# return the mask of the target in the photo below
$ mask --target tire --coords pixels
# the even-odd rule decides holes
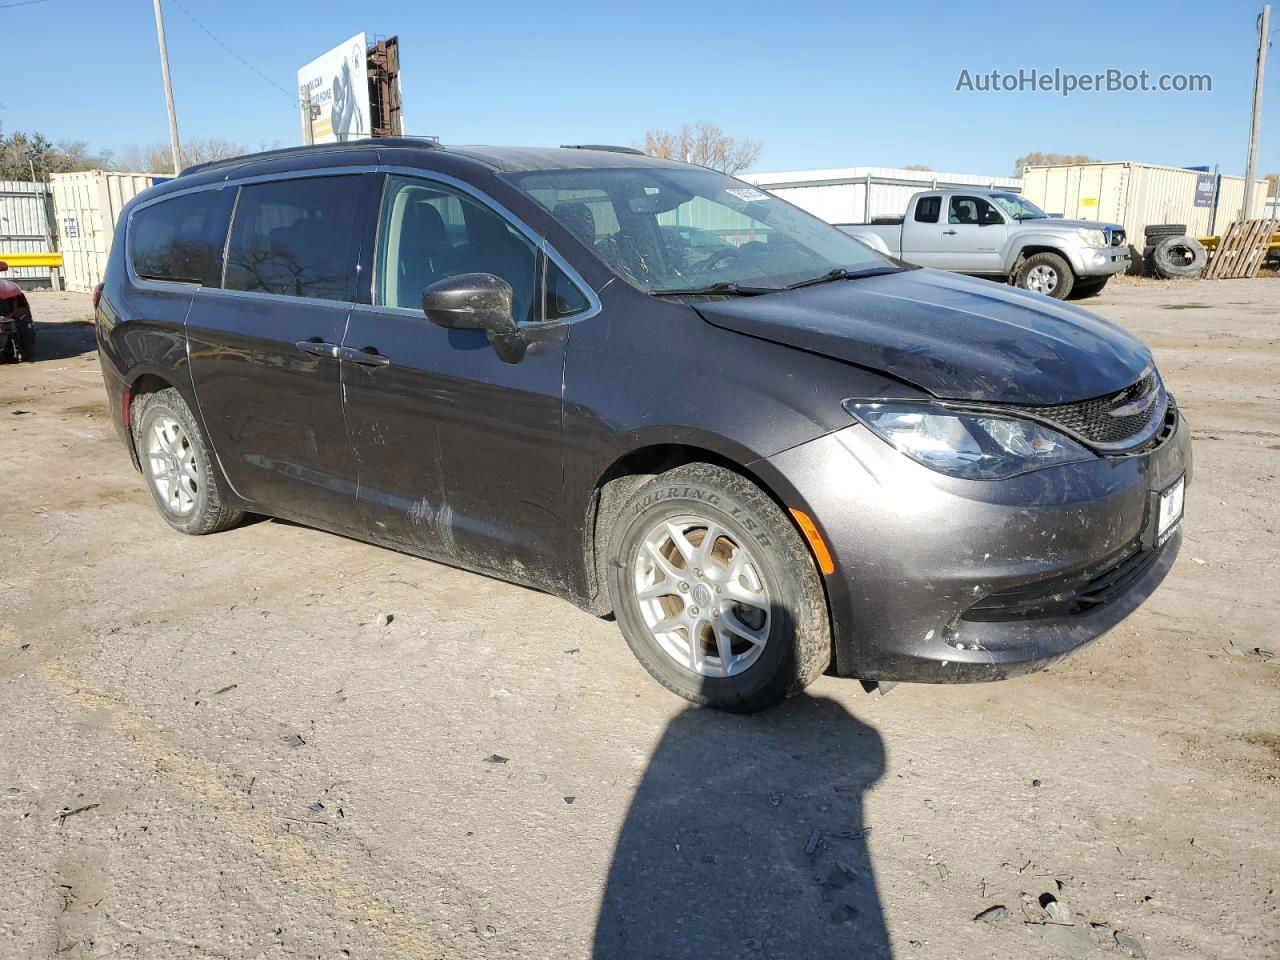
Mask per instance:
[[[732,712],[756,712],[799,693],[828,667],[831,655],[830,625],[823,586],[806,543],[780,508],[754,484],[727,469],[700,463],[678,467],[641,486],[620,509],[609,545],[609,584],[617,622],[631,650],[654,679],[689,702]],[[708,553],[701,550],[713,526],[720,530]],[[730,567],[740,561],[740,574],[731,578]],[[727,595],[734,591],[747,602],[737,602]],[[652,629],[665,623],[674,625],[666,631]],[[689,643],[695,629],[700,642]]]
[[[1184,235],[1166,237],[1156,245],[1150,258],[1155,272],[1160,276],[1166,278],[1191,278],[1199,276],[1203,271],[1207,263],[1207,251],[1196,239]]]
[[[144,478],[160,513],[174,529],[189,535],[202,535],[227,529],[241,522],[244,513],[225,504],[217,487],[211,454],[198,423],[181,395],[173,388],[138,396],[132,408],[135,442]]]
[[[1157,225],[1151,225],[1144,228],[1144,235],[1148,240],[1149,246],[1151,241],[1159,239],[1168,236],[1178,236],[1186,234],[1187,230],[1187,224],[1159,224]]]
[[[1043,294],[1064,301],[1070,294],[1075,283],[1075,277],[1069,264],[1061,255],[1045,252],[1032,255],[1024,259],[1016,272],[1015,283],[1020,288]]]
[[[1106,286],[1110,278],[1104,277],[1096,280],[1078,280],[1074,286],[1072,294],[1074,299],[1084,299],[1096,296],[1101,293]]]
[[[35,347],[36,339],[34,321],[28,318],[25,324],[19,327],[15,344],[15,359],[24,362],[32,362],[35,358]]]

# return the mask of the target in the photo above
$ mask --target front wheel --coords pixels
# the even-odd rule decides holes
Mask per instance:
[[[1015,275],[1015,284],[1022,288],[1058,299],[1063,300],[1069,296],[1075,281],[1074,275],[1068,262],[1061,255],[1045,252],[1035,254],[1023,260]]]
[[[824,592],[807,546],[785,514],[758,487],[733,472],[707,464],[691,464],[668,471],[637,491],[623,508],[611,539],[609,573],[615,614],[626,641],[643,666],[660,683],[691,702],[735,712],[755,712],[796,694],[820,675],[830,662],[831,638]]]
[[[173,388],[141,395],[134,406],[135,441],[143,473],[159,512],[170,525],[180,532],[197,535],[224,530],[240,522],[244,513],[224,504],[214,480],[214,464],[198,423],[182,396]]]

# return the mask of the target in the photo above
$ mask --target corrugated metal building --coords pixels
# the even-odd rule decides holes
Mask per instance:
[[[45,184],[36,182],[0,180],[0,259],[7,253],[51,253],[52,240],[49,219],[49,187]],[[52,286],[52,269],[47,267],[11,267],[4,275],[4,279],[12,280],[27,288]]]
[[[88,292],[102,279],[120,211],[128,201],[161,179],[150,175],[94,170],[51,175],[58,233],[68,290]]]
[[[1157,224],[1185,223],[1191,236],[1220,234],[1240,216],[1244,192],[1244,177],[1221,175],[1214,203],[1213,175],[1183,168],[1131,162],[1026,167],[1024,173],[1024,195],[1048,213],[1059,213],[1070,219],[1086,219],[1120,223],[1125,227],[1131,244],[1141,250],[1144,227]],[[1263,179],[1254,183],[1255,216],[1262,215],[1267,186]]]
[[[830,223],[866,223],[877,217],[897,217],[904,215],[911,195],[922,190],[970,187],[1002,190],[1015,193],[1023,191],[1021,179],[988,175],[873,167],[855,167],[790,172],[740,175],[741,179],[767,190]]]

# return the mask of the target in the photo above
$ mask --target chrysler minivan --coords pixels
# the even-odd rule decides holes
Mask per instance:
[[[101,363],[115,425],[167,523],[188,535],[222,531],[250,512],[292,520],[553,593],[616,624],[652,677],[693,703],[755,711],[796,693],[825,671],[870,681],[954,682],[1005,678],[1047,666],[1119,623],[1154,591],[1174,562],[1191,462],[1189,430],[1143,343],[1095,314],[1044,296],[907,264],[885,256],[766,192],[712,170],[612,148],[455,148],[415,139],[380,139],[276,151],[195,167],[135,198],[121,216],[96,314]]]

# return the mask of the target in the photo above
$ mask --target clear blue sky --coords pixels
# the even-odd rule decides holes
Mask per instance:
[[[1258,0],[1220,0],[1214,3],[989,4],[865,4],[828,0],[720,4],[687,0],[447,3],[401,0],[164,0],[180,131],[189,136],[219,136],[250,145],[298,142],[299,123],[289,97],[236,60],[200,29],[184,9],[287,92],[294,89],[296,68],[356,32],[401,36],[404,107],[410,133],[437,134],[447,143],[559,144],[565,142],[635,143],[647,129],[706,119],[765,143],[756,171],[920,163],[942,170],[1006,174],[1018,154],[1037,149],[1179,165],[1222,163],[1223,172],[1244,172]],[[0,29],[8,41],[0,114],[5,130],[38,129],[52,139],[80,139],[99,149],[168,140],[150,0],[54,0],[3,9],[15,0],[0,0]],[[960,72],[1035,68],[1089,72],[1105,70],[1211,74],[1212,93],[965,93],[954,90]],[[1258,172],[1280,171],[1280,56],[1272,56]]]

